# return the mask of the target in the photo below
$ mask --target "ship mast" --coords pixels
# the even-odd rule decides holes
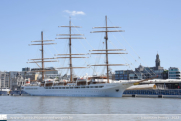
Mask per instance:
[[[42,70],[44,69],[44,56],[43,43],[43,31],[41,31],[41,42],[42,50],[41,48],[42,60]],[[44,80],[44,71],[42,71],[42,75],[42,80]]]
[[[105,50],[91,50],[94,51],[104,51],[107,53],[90,53],[93,54],[105,54],[106,56],[106,64],[96,65],[90,65],[93,66],[106,66],[107,68],[107,83],[109,83],[109,66],[122,66],[125,64],[109,64],[108,59],[108,54],[128,54],[126,53],[108,53],[108,51],[126,51],[122,49],[108,49],[108,42],[107,44],[108,40],[108,32],[125,32],[122,30],[111,30],[111,31],[107,29],[110,28],[122,28],[120,27],[115,26],[117,27],[108,27],[107,24],[107,16],[105,16],[105,18],[106,26],[104,27],[92,27],[95,28],[105,28],[105,31],[94,31],[90,33],[94,33],[105,32],[105,37],[104,37],[106,45]]]
[[[53,60],[48,60],[49,59],[57,59],[55,58],[44,58],[44,45],[48,45],[57,44],[55,43],[45,43],[43,42],[55,41],[53,40],[43,40],[43,31],[41,31],[41,40],[39,41],[40,40],[36,41],[31,41],[34,42],[40,42],[42,43],[34,44],[29,44],[32,45],[41,45],[41,57],[43,58],[37,59],[29,59],[33,61],[34,62],[27,62],[30,63],[36,63],[40,68],[40,70],[36,71],[32,71],[35,72],[42,72],[42,82],[44,79],[44,72],[49,71],[53,71],[51,70],[45,70],[44,66],[44,62],[58,62]],[[38,65],[40,64],[37,63],[42,63],[42,67]],[[49,61],[44,61],[45,59],[47,60]],[[39,60],[40,61],[35,61],[35,60]]]
[[[108,39],[108,35],[107,31],[108,33],[107,24],[107,15],[106,18],[106,34],[105,38],[106,46],[106,58],[107,72],[107,80],[109,84],[109,76],[108,63],[108,47],[107,43]]]
[[[74,39],[86,39],[83,37],[71,37],[74,36],[83,36],[83,34],[72,34],[71,32],[72,28],[82,28],[79,26],[72,26],[71,23],[71,17],[69,21],[69,26],[57,26],[60,27],[68,27],[69,29],[69,34],[57,34],[57,36],[70,36],[68,37],[54,38],[57,39],[69,39],[69,54],[56,54],[61,56],[64,55],[69,55],[69,57],[56,57],[59,58],[69,58],[69,67],[56,68],[59,69],[70,69],[70,82],[73,82],[73,68],[88,68],[86,67],[72,67],[72,58],[88,58],[86,57],[72,57],[72,55],[87,55],[85,54],[72,54],[72,49],[71,51],[72,47],[72,43],[71,40]]]
[[[73,77],[72,76],[72,58],[71,53],[72,55],[71,50],[71,20],[70,18],[69,25],[69,35],[70,33],[69,40],[69,52],[70,56],[69,54],[70,60],[69,58],[70,63],[69,68],[70,66],[70,81],[72,82]]]

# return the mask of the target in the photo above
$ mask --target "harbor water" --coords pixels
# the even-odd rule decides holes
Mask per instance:
[[[44,114],[44,116],[49,116],[46,114],[51,114],[56,115],[60,114],[63,115],[68,114],[77,120],[85,120],[85,118],[87,118],[91,120],[110,120],[110,117],[112,117],[111,120],[116,120],[126,118],[132,118],[129,120],[134,120],[134,118],[140,118],[142,114],[146,115],[153,114],[157,115],[160,114],[160,115],[164,114],[179,114],[181,107],[180,103],[181,101],[179,98],[140,98],[124,97],[120,98],[98,97],[55,97],[35,96],[0,96],[0,114],[14,115],[15,114],[34,114],[32,115]],[[120,118],[118,114],[127,114],[125,116],[121,115],[121,117]],[[107,114],[113,114],[108,116]],[[78,114],[78,116],[76,115],[74,114]],[[81,115],[79,114],[83,114],[83,116]],[[180,117],[177,118],[181,118],[181,115]],[[137,114],[139,115],[134,115]],[[84,117],[87,116],[89,117]],[[15,120],[10,120],[13,121]]]
[[[140,98],[124,97],[120,98],[98,97],[54,97],[32,96],[0,96],[0,114],[177,114],[181,111],[180,99],[164,98]]]

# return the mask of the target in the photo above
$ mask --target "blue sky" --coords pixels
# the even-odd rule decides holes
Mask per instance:
[[[64,34],[70,32],[65,28],[57,28],[61,25],[68,25],[69,21],[69,16],[71,16],[73,25],[82,26],[82,28],[77,29],[73,29],[72,33],[80,33],[85,35],[86,40],[72,40],[73,44],[73,53],[89,53],[89,50],[96,49],[102,49],[104,40],[104,34],[98,33],[90,33],[90,31],[97,30],[99,29],[92,29],[92,27],[105,25],[105,15],[108,15],[108,26],[122,26],[121,30],[125,30],[125,32],[119,33],[109,33],[109,49],[121,48],[126,49],[129,55],[114,55],[109,56],[110,63],[133,64],[129,66],[117,67],[111,67],[113,71],[116,70],[129,69],[133,69],[141,63],[144,66],[154,66],[157,52],[160,54],[161,66],[167,69],[170,67],[181,67],[180,49],[181,47],[181,13],[180,15],[181,7],[181,0],[114,0],[110,1],[100,0],[94,0],[90,1],[86,0],[66,0],[25,0],[1,0],[0,3],[0,40],[1,41],[0,48],[0,53],[1,57],[0,62],[0,71],[20,71],[24,67],[36,68],[37,64],[27,64],[28,59],[36,58],[40,58],[40,46],[28,46],[33,40],[40,40],[40,35],[41,31],[44,31],[44,39],[53,39],[57,44],[53,46],[51,45],[45,47],[45,57],[52,57],[56,54],[61,53],[66,53],[68,48],[67,49],[68,41],[66,40],[55,40],[57,34]],[[73,66],[85,66],[88,64],[93,64],[98,63],[99,57],[92,54],[90,58],[85,60],[75,59],[73,61]],[[45,63],[46,68],[50,66],[57,67],[68,66],[68,60],[60,60],[59,63]],[[91,75],[93,71],[92,69],[87,69],[85,70],[77,70],[73,71],[78,75],[81,75],[87,73]],[[100,74],[105,72],[103,68],[98,68],[94,71]],[[104,64],[104,57],[100,58],[100,63]],[[71,14],[72,10],[78,12],[78,14]],[[67,72],[65,69],[62,74]],[[137,59],[139,55],[141,59]]]

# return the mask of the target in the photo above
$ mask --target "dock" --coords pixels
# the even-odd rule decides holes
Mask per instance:
[[[123,94],[123,97],[141,97],[156,98],[181,98],[181,89],[154,89],[156,90],[152,89],[154,90],[125,90]]]
[[[23,91],[12,91],[8,92],[4,91],[0,91],[0,96],[31,96],[29,94]]]

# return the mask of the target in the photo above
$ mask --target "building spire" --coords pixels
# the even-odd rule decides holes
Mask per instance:
[[[160,65],[160,61],[158,52],[157,51],[156,60],[155,61],[156,67],[159,67]]]

